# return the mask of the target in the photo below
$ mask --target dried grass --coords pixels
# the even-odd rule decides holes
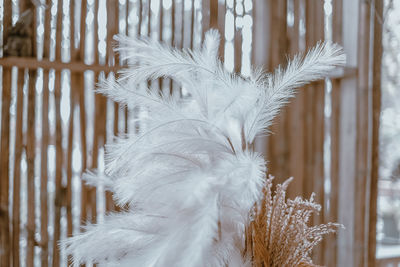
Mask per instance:
[[[314,202],[314,193],[307,201],[297,196],[294,200],[286,199],[286,190],[292,179],[290,178],[282,184],[277,185],[274,195],[272,192],[272,186],[273,176],[268,177],[264,190],[264,197],[259,205],[255,206],[249,226],[246,230],[246,245],[243,253],[245,257],[252,259],[253,266],[274,267],[317,267],[312,261],[310,257],[312,250],[322,239],[325,234],[334,233],[343,226],[335,223],[330,223],[314,226],[309,226],[309,221],[311,214],[320,212],[321,206]]]

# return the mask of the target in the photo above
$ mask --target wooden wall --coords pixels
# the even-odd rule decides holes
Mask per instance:
[[[114,135],[137,131],[140,126],[131,121],[140,115],[140,109],[126,109],[92,92],[99,77],[115,71],[124,64],[112,50],[112,36],[117,33],[151,36],[179,47],[196,47],[207,28],[218,28],[223,37],[220,51],[227,67],[246,75],[246,60],[265,67],[269,71],[286,62],[286,57],[305,50],[323,39],[333,40],[343,45],[348,57],[347,67],[337,71],[325,82],[317,82],[299,90],[297,96],[278,118],[272,129],[273,135],[257,140],[256,149],[266,154],[269,172],[280,181],[290,176],[296,177],[290,188],[290,196],[317,194],[317,201],[324,205],[321,214],[313,218],[315,224],[335,220],[345,224],[346,230],[327,238],[313,256],[316,263],[328,266],[374,266],[375,250],[376,199],[378,131],[379,126],[381,33],[379,16],[382,12],[382,0],[360,1],[334,0],[330,1],[300,0],[95,0],[46,0],[46,6],[34,6],[30,0],[3,0],[3,41],[8,28],[14,23],[12,16],[30,8],[35,10],[32,40],[34,52],[30,58],[1,57],[2,73],[0,180],[0,266],[58,266],[67,264],[67,258],[56,248],[59,239],[77,232],[85,221],[101,221],[105,212],[115,209],[111,196],[103,190],[90,188],[80,182],[79,178],[84,169],[103,169],[104,144],[112,140]],[[163,81],[158,84],[165,90],[177,89],[175,83]],[[244,19],[252,23],[241,26]],[[332,13],[326,17],[326,12],[330,7]]]
[[[335,73],[325,82],[318,82],[300,89],[296,97],[276,120],[271,130],[273,134],[266,138],[259,139],[256,147],[267,156],[269,172],[281,181],[291,176],[295,178],[290,187],[289,198],[298,195],[309,196],[312,191],[317,193],[316,201],[323,204],[320,214],[313,219],[314,223],[337,221],[344,224],[346,228],[337,235],[326,238],[318,249],[314,251],[313,258],[316,263],[328,266],[375,266],[376,203],[377,183],[378,134],[380,107],[380,78],[382,21],[380,21],[383,1],[352,1],[338,0],[326,1],[298,0],[290,1],[255,1],[253,61],[258,65],[264,65],[270,72],[285,60],[286,56],[309,48],[321,40],[331,40],[343,46],[347,56],[347,66]]]

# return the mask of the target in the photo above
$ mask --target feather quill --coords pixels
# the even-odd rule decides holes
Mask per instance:
[[[117,138],[116,142],[106,146],[106,174],[89,173],[84,177],[90,184],[103,183],[113,192],[117,203],[128,208],[123,213],[107,215],[103,223],[87,226],[84,232],[63,241],[62,245],[73,258],[74,264],[99,263],[105,266],[251,266],[251,260],[242,257],[245,229],[253,206],[261,200],[265,183],[265,161],[261,156],[248,148],[256,136],[266,130],[283,105],[294,95],[294,89],[308,82],[323,78],[335,67],[344,63],[344,55],[337,45],[321,43],[309,51],[305,56],[299,55],[289,62],[285,70],[279,67],[274,74],[264,75],[255,70],[249,79],[229,73],[218,59],[219,35],[215,29],[206,33],[203,46],[192,51],[180,51],[149,39],[139,39],[120,36],[116,38],[120,45],[117,49],[129,62],[129,66],[121,74],[117,80],[112,76],[100,83],[98,91],[121,103],[131,107],[140,106],[148,114],[140,119],[147,127],[140,135],[131,134]],[[171,78],[189,91],[191,97],[178,99],[142,86],[145,81],[162,77]]]

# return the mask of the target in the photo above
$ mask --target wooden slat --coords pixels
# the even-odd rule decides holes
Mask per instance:
[[[316,202],[322,204],[322,209],[319,215],[313,217],[314,224],[319,224],[324,223],[324,164],[323,160],[324,156],[324,128],[325,124],[324,117],[324,103],[325,97],[324,86],[324,82],[317,82],[305,88],[306,92],[304,107],[306,107],[305,144],[305,179],[303,196],[309,196],[312,192],[316,192]],[[324,3],[320,1],[316,2],[311,0],[306,0],[306,47],[308,48],[315,45],[319,41],[324,39]],[[325,260],[323,259],[324,241],[313,251],[313,258],[316,263],[321,263]]]
[[[9,174],[9,145],[10,141],[9,130],[10,116],[9,112],[11,99],[11,80],[12,73],[10,68],[3,68],[2,100],[1,135],[1,165],[0,172],[1,176],[0,185],[0,221],[1,247],[3,248],[0,255],[1,257],[0,261],[2,266],[9,266],[10,261],[9,222]]]
[[[28,217],[26,229],[27,229],[27,247],[26,266],[30,267],[34,267],[34,248],[36,244],[35,237],[35,147],[36,143],[35,134],[35,118],[36,84],[36,70],[30,70],[29,73],[28,98],[28,105],[27,132],[26,156],[27,162],[27,185],[28,189],[27,200],[27,209]]]
[[[181,15],[180,13],[181,21],[180,25],[181,29],[180,40],[180,46],[178,47],[183,48],[184,46],[184,35],[185,15],[185,1],[183,0],[181,2]]]
[[[101,133],[101,129],[100,124],[103,124],[105,118],[99,114],[99,110],[101,112],[105,110],[104,99],[102,100],[102,95],[95,94],[94,112],[94,116],[95,120],[94,123],[94,131],[92,153],[92,157],[91,168],[96,169],[98,165],[97,164],[98,158],[99,140]],[[99,39],[98,32],[99,0],[94,0],[94,10],[95,18],[93,26],[94,32],[94,61],[97,65],[99,62],[99,58],[98,47]],[[97,219],[97,193],[95,187],[88,187],[88,207],[91,216],[90,219],[92,223],[96,223]],[[95,85],[98,81],[99,73],[94,72],[94,79]]]
[[[9,141],[10,143],[9,130],[10,116],[9,112],[11,97],[11,74],[12,76],[11,68],[3,68],[2,73],[3,77],[2,82],[2,95],[1,102],[2,100],[1,122],[0,167],[0,246],[2,249],[0,252],[0,266],[10,266],[10,245],[9,222]],[[4,11],[3,16],[3,28],[5,32],[3,35],[4,40],[6,40],[7,30],[11,25],[12,5],[11,1],[5,1],[3,8]]]
[[[218,27],[218,14],[219,16],[218,9],[219,5],[218,4],[218,0],[215,0],[210,2],[210,21],[209,28],[212,28],[217,29]]]
[[[152,15],[151,6],[151,2],[154,1],[158,1],[156,0],[147,0],[147,8],[146,6],[147,10],[147,36],[150,37],[151,35],[151,30],[152,32],[151,25],[152,18],[151,13]]]
[[[304,143],[298,141],[304,139],[304,103],[305,91],[299,89],[295,97],[288,106],[287,109],[289,120],[288,130],[289,146],[290,148],[288,156],[289,166],[289,171],[288,176],[295,177],[288,189],[288,196],[292,197],[302,195],[302,190],[304,179],[303,174],[304,176],[303,167]],[[288,28],[289,44],[290,44],[289,49],[291,56],[292,56],[298,53],[300,49],[299,45],[300,43],[300,14],[301,2],[296,0],[292,0],[294,21],[293,27]],[[287,177],[280,177],[283,179]],[[289,134],[291,133],[297,133],[295,134]]]
[[[176,24],[176,4],[175,6],[176,1],[172,1],[171,8],[171,46],[175,47],[176,45]],[[172,79],[171,78],[169,82],[169,86],[170,94],[172,95],[174,91],[174,83]]]
[[[48,164],[48,156],[49,132],[48,114],[49,106],[49,73],[44,71],[43,82],[43,87],[42,118],[42,133],[41,156],[41,180],[40,184],[41,190],[40,195],[41,215],[40,219],[41,233],[41,266],[46,267],[48,266],[48,225],[48,198],[47,194],[48,172],[47,166]]]
[[[82,73],[89,70],[96,72],[103,72],[107,73],[112,72],[116,72],[121,69],[121,66],[110,66],[95,64],[86,64],[80,61],[64,62],[58,60],[54,61],[47,60],[49,59],[38,60],[34,58],[14,57],[7,57],[5,58],[0,58],[0,65],[6,67],[13,67],[13,66],[32,69],[42,68],[47,70],[52,69],[58,71],[65,70],[69,70],[72,72]]]
[[[7,57],[5,58],[0,58],[0,65],[4,67],[19,67],[33,69],[41,68],[46,70],[53,69],[58,71],[65,70],[69,70],[72,72],[82,73],[86,71],[101,72],[108,73],[112,72],[116,73],[124,66],[112,66],[92,64],[86,64],[82,62],[77,61],[69,62],[71,63],[56,61],[52,61],[45,59],[39,60],[32,58]],[[335,79],[343,78],[352,77],[356,75],[356,69],[353,67],[347,67],[345,68],[338,68],[338,70],[332,72],[330,75],[331,78],[337,78]],[[181,39],[181,44],[183,41]]]
[[[239,73],[240,73],[241,69],[242,57],[242,30],[237,27],[237,18],[239,17],[236,11],[236,6],[241,4],[242,3],[237,0],[235,0],[234,3],[233,14],[234,12],[234,72]]]
[[[12,237],[12,258],[13,266],[18,267],[20,264],[19,254],[20,252],[19,239],[20,241],[20,208],[21,172],[21,162],[23,147],[23,115],[24,97],[23,90],[25,78],[25,72],[23,69],[19,69],[18,72],[17,82],[16,113],[15,143],[14,169],[13,186],[13,202]]]
[[[29,267],[34,267],[34,249],[37,244],[35,237],[36,226],[35,225],[35,170],[36,138],[35,131],[36,91],[37,70],[29,70],[28,74],[29,76],[28,90],[27,123],[27,139],[26,149],[27,171],[27,222],[27,243],[26,266]],[[26,7],[33,11],[33,22],[32,29],[33,27],[32,40],[32,57],[36,57],[36,30],[37,26],[36,19],[36,13],[35,6],[30,2],[26,1]]]
[[[219,56],[222,62],[223,61],[224,61],[225,41],[225,23],[226,5],[225,0],[221,0],[223,1],[218,1],[218,25],[217,25],[221,38],[219,52]]]
[[[67,222],[67,236],[72,236],[73,229],[72,210],[72,175],[73,177],[72,168],[72,163],[73,159],[72,158],[74,133],[75,101],[76,89],[79,84],[78,83],[75,75],[71,75],[70,108],[70,115],[68,133],[67,161],[67,168],[66,172],[67,176],[66,195],[65,204],[66,208]]]
[[[338,204],[339,178],[339,174],[340,136],[340,118],[341,114],[340,107],[340,101],[341,87],[340,80],[332,80],[331,103],[331,109],[332,109],[330,121],[330,132],[331,148],[330,155],[331,153],[330,170],[330,185],[331,189],[329,195],[329,213],[325,214],[326,221],[331,222],[338,222]],[[337,265],[337,257],[338,239],[337,235],[330,235],[326,237],[325,256],[325,265],[329,267]]]
[[[370,132],[369,128],[370,122],[370,107],[369,103],[370,95],[370,63],[370,20],[371,8],[370,3],[360,1],[360,11],[358,27],[358,64],[357,87],[357,101],[356,105],[357,111],[356,117],[357,122],[356,127],[357,134],[356,145],[356,170],[354,199],[355,203],[354,225],[354,266],[365,266],[367,258],[367,227],[365,218],[368,213],[366,202],[367,202],[367,187],[370,179],[369,156]]]
[[[114,55],[112,41],[113,43],[113,36],[118,33],[118,20],[115,18],[119,18],[119,1],[115,0],[114,2],[111,2],[107,11],[107,31],[108,29],[107,38],[107,45],[108,49],[107,51],[108,61],[107,61],[109,65],[119,65],[118,57],[117,59],[115,53]],[[118,136],[119,108],[120,110],[119,103],[113,103],[114,107],[114,127],[113,132],[114,136]],[[112,192],[106,190],[105,194],[106,198],[106,210],[109,211],[115,210],[115,205],[112,196]],[[104,131],[104,143],[106,140],[106,131]],[[162,9],[162,2],[160,7]]]
[[[376,234],[377,212],[378,178],[379,180],[379,131],[380,125],[381,103],[381,71],[383,47],[382,46],[382,28],[383,8],[384,0],[376,0],[375,3],[374,29],[373,50],[373,62],[372,71],[373,75],[372,80],[372,135],[371,152],[372,156],[371,161],[371,178],[370,187],[369,210],[368,253],[368,266],[375,266],[376,261],[375,257],[376,253]]]
[[[139,3],[138,10],[138,29],[137,33],[139,37],[141,35],[143,34],[142,31],[143,14],[143,0],[139,0],[138,3]]]
[[[337,266],[354,266],[353,250],[354,242],[354,199],[355,181],[354,177],[356,176],[355,166],[356,124],[356,91],[357,83],[355,77],[348,77],[340,81],[340,111],[339,129],[340,133],[339,144],[339,154],[338,161],[339,169],[338,210],[338,219],[337,221],[345,225],[346,229],[338,233],[338,249]],[[358,10],[359,6],[357,1],[346,1],[341,1],[343,13],[342,18],[342,42],[347,60],[347,65],[352,66],[356,66],[357,62],[357,38]]]
[[[80,138],[81,144],[82,166],[82,172],[86,170],[87,164],[87,150],[86,127],[86,120],[85,97],[85,90],[84,75],[82,72],[77,82],[79,85],[80,90],[78,91],[79,105],[79,113],[80,115],[79,119],[80,123]],[[85,51],[86,29],[86,23],[84,23],[87,13],[87,1],[83,0],[81,3],[80,26],[79,54],[76,56],[83,62],[85,58]],[[85,223],[87,218],[87,206],[88,190],[86,186],[84,181],[82,179],[81,184],[81,224]]]
[[[62,139],[61,116],[60,104],[61,96],[61,73],[57,72],[55,74],[55,89],[54,93],[55,97],[56,129],[56,164],[55,187],[55,198],[54,221],[54,225],[53,248],[53,261],[52,266],[54,267],[59,266],[60,262],[60,255],[57,243],[60,239],[61,229],[60,222],[61,218],[62,196],[62,183],[61,185],[62,177],[63,158]]]
[[[54,93],[55,99],[55,111],[56,131],[55,135],[56,145],[56,158],[55,183],[54,216],[53,254],[52,266],[56,267],[60,265],[60,252],[58,246],[58,241],[60,240],[61,230],[60,219],[61,221],[61,210],[63,201],[62,194],[62,179],[63,159],[62,136],[61,113],[60,105],[61,97],[61,72],[56,70],[55,75]],[[62,8],[63,0],[58,0],[57,12],[56,29],[56,60],[61,60],[62,24]]]
[[[204,35],[206,31],[210,28],[210,0],[202,0],[202,40],[204,39]],[[193,23],[193,20],[195,19],[191,19],[191,23]],[[192,48],[192,43],[191,46]]]
[[[287,126],[288,128],[288,117],[287,108],[285,108],[275,120],[270,130],[272,133],[268,138],[268,159],[269,163],[268,166],[269,172],[277,178],[277,182],[285,180],[288,178],[288,169],[286,165],[288,161],[289,150],[288,143],[289,145]],[[287,30],[287,22],[286,18],[287,8],[287,1],[276,1],[272,0],[268,2],[270,6],[269,12],[270,22],[270,37],[269,56],[267,64],[269,71],[272,71],[281,64],[286,63],[286,55],[288,51]]]
[[[64,204],[66,208],[67,226],[67,235],[68,237],[72,236],[73,230],[72,205],[72,178],[73,174],[72,169],[72,161],[74,134],[75,105],[76,99],[76,90],[79,90],[79,74],[75,73],[71,73],[70,80],[70,114],[68,132],[67,162],[67,168],[66,172],[67,174],[66,197]],[[79,50],[75,48],[75,37],[76,39],[75,30],[75,0],[70,0],[70,13],[69,17],[70,23],[70,54],[71,60],[76,58],[79,53]],[[71,264],[71,258],[68,254],[68,263]]]
[[[331,188],[329,194],[329,213],[326,214],[326,221],[334,222],[338,222],[338,211],[339,201],[338,197],[339,189],[339,160],[340,150],[339,152],[340,144],[340,106],[341,84],[339,79],[332,80],[331,103],[330,132],[330,182]],[[332,41],[341,44],[342,42],[342,1],[334,1],[332,4]],[[326,237],[325,255],[324,264],[329,267],[333,267],[337,265],[337,260],[338,252],[337,254],[338,239],[337,235],[330,235]]]
[[[43,71],[42,110],[42,127],[41,150],[41,168],[40,191],[40,196],[41,214],[40,218],[41,252],[41,266],[47,267],[49,262],[48,241],[48,198],[47,194],[48,172],[48,155],[49,135],[50,137],[48,115],[49,109],[49,72],[46,70]],[[47,0],[47,5],[50,7],[45,10],[44,27],[44,39],[43,58],[49,58],[50,52],[50,42],[51,20],[51,0]]]
[[[193,49],[194,47],[194,31],[195,17],[195,13],[194,0],[191,0],[191,9],[190,7],[191,12],[190,29],[190,49]]]

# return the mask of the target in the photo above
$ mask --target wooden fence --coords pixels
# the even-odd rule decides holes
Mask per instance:
[[[80,182],[80,174],[87,169],[103,169],[103,146],[115,135],[136,131],[139,126],[134,121],[140,114],[140,108],[126,109],[92,92],[99,77],[115,71],[125,64],[113,53],[112,36],[118,33],[134,36],[147,35],[179,47],[197,47],[205,31],[210,28],[218,28],[222,37],[220,55],[228,69],[247,75],[250,63],[264,66],[267,71],[286,61],[286,56],[305,50],[320,40],[332,40],[343,45],[348,57],[347,67],[337,71],[325,82],[314,83],[300,90],[297,96],[277,120],[272,129],[273,135],[258,139],[255,147],[266,154],[269,172],[281,180],[291,176],[296,177],[290,188],[290,197],[298,195],[309,196],[311,192],[317,192],[317,201],[324,205],[321,214],[313,219],[315,223],[337,221],[345,224],[346,230],[326,239],[313,255],[316,263],[328,266],[375,266],[375,238],[380,96],[381,29],[383,0],[162,0],[47,0],[45,5],[33,5],[41,1],[17,0],[3,0],[2,12],[3,44],[7,38],[7,31],[25,9],[35,10],[31,39],[33,52],[31,57],[1,57],[2,75],[0,182],[0,266],[58,266],[67,264],[67,257],[56,247],[59,240],[80,231],[80,225],[87,221],[101,221],[105,212],[115,209],[111,195],[100,188],[93,189]],[[164,81],[157,84],[164,90],[177,89],[175,83]]]

